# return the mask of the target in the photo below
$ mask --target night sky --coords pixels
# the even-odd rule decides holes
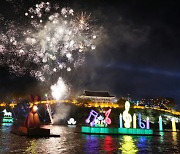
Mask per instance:
[[[89,90],[110,91],[110,94],[120,97],[130,95],[134,100],[150,97],[173,97],[180,106],[180,29],[180,10],[178,1],[156,0],[140,0],[124,1],[106,0],[102,1],[92,0],[80,0],[76,1],[62,0],[57,2],[62,6],[68,6],[77,10],[77,9],[91,13],[91,17],[93,17],[98,25],[104,27],[104,33],[102,36],[102,41],[93,52],[87,53],[85,63],[77,70],[66,76],[73,89],[80,93],[84,90]],[[7,95],[14,93],[18,95],[33,93],[42,93],[43,84],[38,82],[27,74],[23,76],[19,77],[14,74],[8,72],[7,67],[0,67],[0,92],[1,98]],[[4,19],[13,20],[18,20],[19,16],[24,14],[23,11],[40,1],[26,0],[2,0],[0,7],[0,14]],[[0,31],[4,31],[2,27],[0,27]],[[23,26],[23,21],[20,22]],[[54,1],[49,1],[53,3]]]

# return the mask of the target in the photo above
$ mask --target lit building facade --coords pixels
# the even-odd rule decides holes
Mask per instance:
[[[92,101],[93,102],[105,102],[103,103],[112,102],[117,102],[117,100],[115,96],[112,96],[108,93],[110,92],[102,91],[87,91],[85,90],[83,94],[80,96],[79,97],[79,98],[84,99],[88,99]]]

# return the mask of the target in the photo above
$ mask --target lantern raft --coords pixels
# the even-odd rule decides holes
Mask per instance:
[[[135,128],[130,128],[132,119],[131,115],[128,113],[130,106],[129,102],[127,100],[125,103],[125,111],[123,113],[123,118],[121,113],[119,116],[120,128],[114,128],[100,127],[96,127],[95,123],[98,116],[98,113],[96,111],[92,110],[91,111],[87,119],[86,118],[86,122],[88,125],[89,123],[91,127],[87,126],[83,126],[81,127],[81,131],[82,133],[91,134],[117,134],[122,135],[120,134],[137,135],[153,135],[153,130],[151,129],[149,129],[149,124],[146,130],[144,126],[143,130],[142,128],[136,128],[136,115],[134,114],[133,123],[134,123],[133,126]],[[124,121],[124,126],[127,128],[123,128],[122,122],[122,118]],[[108,115],[109,117],[109,115],[111,111],[109,108],[109,110],[105,112],[109,114]],[[142,126],[142,124],[146,125],[140,121],[142,120],[140,119],[139,119],[139,122]],[[91,123],[90,118],[92,116],[92,121]],[[106,119],[108,118],[110,121],[110,118],[108,117],[105,118]],[[105,114],[105,115],[106,116],[107,114]],[[110,124],[109,122],[108,124]]]

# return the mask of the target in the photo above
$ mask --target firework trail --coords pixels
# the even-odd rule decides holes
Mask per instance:
[[[23,24],[12,21],[4,21],[3,17],[0,17],[0,24],[1,28],[0,37],[0,65],[5,65],[9,68],[10,72],[16,73],[18,75],[23,75],[28,73],[32,76],[43,82],[45,81],[47,82],[54,77],[57,82],[60,73],[65,72],[69,73],[73,70],[82,65],[85,59],[85,52],[96,49],[96,46],[98,42],[97,38],[100,34],[100,30],[94,25],[90,15],[89,15],[84,12],[80,13],[76,13],[73,9],[69,8],[60,8],[57,4],[53,6],[48,2],[42,2],[31,7],[23,14],[25,22]]]

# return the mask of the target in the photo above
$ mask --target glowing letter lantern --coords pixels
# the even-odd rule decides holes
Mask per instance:
[[[105,117],[106,115],[105,120],[105,121],[107,124],[111,124],[111,119],[108,117],[111,111],[111,109],[109,109],[109,110],[105,112]]]
[[[176,131],[176,125],[174,117],[172,119],[172,131]]]
[[[138,117],[138,123],[140,128],[144,129],[145,128],[145,124],[141,121],[141,114],[139,112]]]
[[[136,125],[136,114],[134,112],[133,119],[133,128],[134,128],[138,127]]]
[[[159,116],[159,131],[163,131],[162,118],[163,117]]]
[[[150,124],[149,117],[147,117],[146,122],[146,129],[150,129]]]
[[[122,118],[122,114],[119,115],[119,120],[120,128],[123,128]]]
[[[86,118],[86,123],[90,123],[90,125],[92,128],[95,124],[95,121],[98,115],[98,113],[96,111],[92,110],[91,111],[87,119]],[[94,117],[91,123],[90,120],[91,116],[93,116]]]
[[[124,125],[126,128],[130,128],[132,120],[132,118],[130,114],[128,113],[130,106],[130,104],[127,100],[125,103],[125,109],[123,113],[123,120],[125,121]]]

